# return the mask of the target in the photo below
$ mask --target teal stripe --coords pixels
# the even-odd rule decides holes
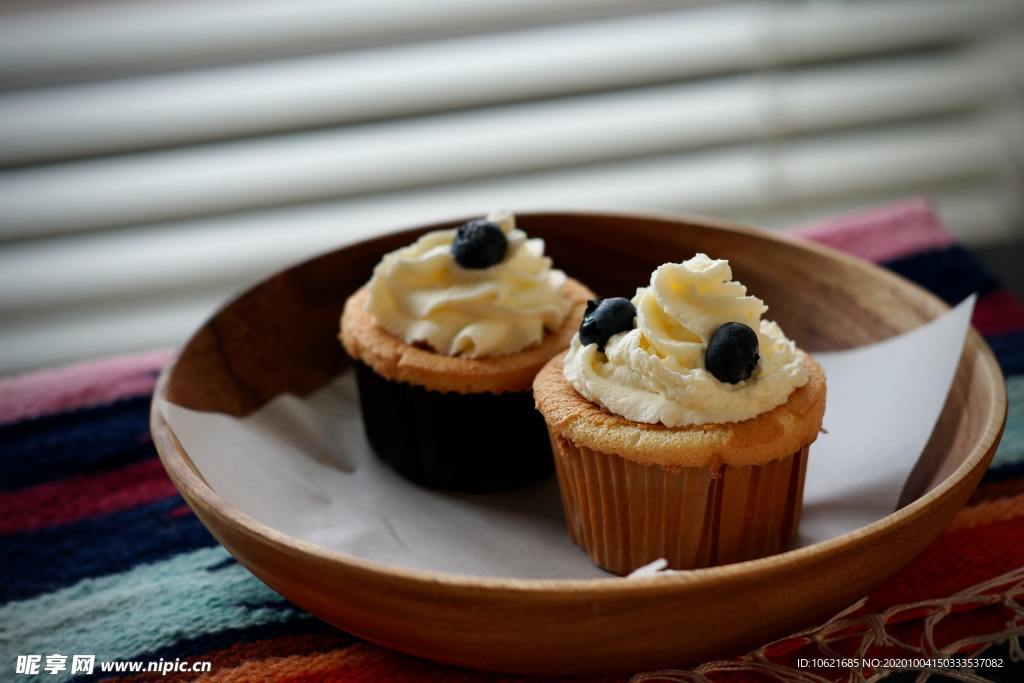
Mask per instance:
[[[0,679],[14,674],[17,654],[39,654],[44,656],[55,653],[68,655],[77,654],[95,654],[98,660],[130,659],[137,655],[170,646],[182,638],[193,638],[230,628],[240,628],[309,617],[293,607],[234,561],[220,546],[186,553],[165,561],[139,566],[123,573],[84,580],[62,590],[0,606]],[[71,678],[67,672],[56,675],[44,674],[40,680],[57,681]]]
[[[1006,383],[1008,402],[1008,412],[1006,425],[1002,439],[993,460],[992,467],[1014,464],[1024,463],[1024,374],[1007,377]]]

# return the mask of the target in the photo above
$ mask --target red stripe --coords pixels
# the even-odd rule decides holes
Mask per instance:
[[[940,648],[971,636],[1000,633],[1019,622],[1017,615],[1001,600],[975,599],[953,606],[948,613],[941,613],[938,605],[898,608],[922,601],[937,601],[1024,566],[1024,525],[1019,517],[946,531],[909,565],[868,597],[867,604],[853,616],[877,615],[894,606],[898,611],[888,617],[882,627],[893,642],[871,640],[867,655],[872,658],[908,657],[908,650],[901,643],[924,647],[923,635],[926,619],[932,619],[934,643]],[[793,667],[799,657],[819,657],[823,654],[812,635],[786,639],[766,649],[765,654],[771,661]],[[831,632],[829,645],[834,651],[850,657],[857,656],[866,634],[872,629],[871,622],[865,618],[841,632]],[[977,646],[962,649],[961,654],[976,652]],[[1004,587],[997,587],[989,593],[1001,592]]]
[[[89,406],[103,404],[152,392],[158,372],[172,356],[172,349],[158,349],[144,353],[77,363],[13,376],[0,378],[0,423],[7,423]]]
[[[0,533],[8,534],[75,522],[90,517],[119,511],[153,502],[176,495],[176,491],[157,458],[152,458],[114,471],[93,475],[73,477],[0,495]]]
[[[811,226],[794,228],[786,232],[790,235],[819,242],[853,255],[876,262],[891,260],[928,250],[942,248],[955,244],[953,237],[946,232],[931,206],[926,200],[915,198],[874,209],[839,216]]]
[[[192,514],[191,508],[187,504],[183,504],[177,507],[176,507],[169,511],[169,515],[173,518],[178,518],[187,516]]]
[[[974,310],[972,322],[983,335],[996,335],[1024,330],[1024,307],[1011,292],[1002,289],[998,289],[984,296],[979,299]]]
[[[971,586],[1024,566],[1024,524],[1021,516],[1010,519],[946,531],[908,566],[871,595],[862,612],[880,611],[889,606],[948,596]]]

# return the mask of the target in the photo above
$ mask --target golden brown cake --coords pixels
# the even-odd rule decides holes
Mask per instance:
[[[574,306],[557,329],[547,332],[539,344],[515,353],[491,357],[469,358],[442,355],[420,346],[408,343],[379,327],[370,313],[365,309],[367,289],[363,286],[346,301],[341,319],[339,338],[350,357],[360,361],[388,380],[422,386],[436,392],[455,392],[460,394],[517,392],[530,391],[534,379],[541,367],[555,355],[567,348],[579,325],[584,305],[594,294],[577,281],[567,278],[561,292]]]
[[[808,383],[794,390],[785,403],[755,417],[739,422],[705,424],[674,428],[663,425],[634,422],[612,413],[585,399],[563,377],[563,353],[551,360],[537,376],[534,385],[535,399],[549,426],[556,428],[559,434],[583,447],[613,452],[640,464],[673,467],[707,467],[760,465],[792,454],[815,440],[819,431],[825,403],[825,378],[823,369],[807,354],[803,360],[809,376]]]

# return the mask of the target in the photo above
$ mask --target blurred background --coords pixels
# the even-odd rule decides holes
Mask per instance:
[[[778,229],[916,194],[932,199],[946,225],[1019,288],[1024,268],[1024,0],[875,0],[712,3],[656,0],[244,0],[38,0],[5,4],[0,11],[0,373],[180,342],[226,297],[285,264],[387,229],[500,208],[618,208],[699,212]]]

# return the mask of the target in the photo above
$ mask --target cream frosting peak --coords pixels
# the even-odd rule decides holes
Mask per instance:
[[[739,421],[752,418],[785,402],[794,389],[807,383],[808,377],[803,363],[804,355],[774,322],[760,319],[768,309],[760,299],[747,294],[746,286],[734,281],[728,261],[712,259],[701,253],[682,263],[667,263],[654,270],[648,288],[639,288],[632,302],[638,311],[636,328],[613,336],[606,344],[602,354],[594,343],[583,347],[577,334],[565,359],[564,376],[581,395],[630,420],[673,427]],[[720,382],[703,365],[708,342],[716,329],[726,322],[741,322],[757,332],[760,354],[759,364],[750,379],[734,384]]]
[[[475,358],[515,353],[540,342],[546,330],[557,329],[571,309],[571,302],[561,293],[566,277],[563,271],[552,269],[551,259],[545,256],[543,239],[529,238],[516,225],[514,215],[505,210],[488,213],[487,219],[499,225],[508,242],[506,256],[501,262],[488,268],[468,269],[456,264],[451,249],[456,229],[431,231],[412,244],[387,254],[376,267],[368,286],[367,311],[375,317],[378,325],[409,343],[425,343],[438,353]]]

